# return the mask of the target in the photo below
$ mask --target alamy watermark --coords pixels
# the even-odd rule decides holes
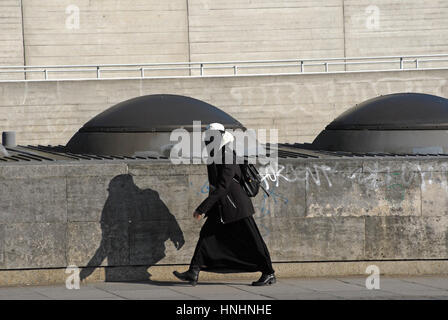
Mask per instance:
[[[70,275],[66,278],[66,288],[70,290],[76,289],[80,289],[80,271],[78,267],[74,265],[71,265],[66,268],[65,273]]]
[[[378,6],[373,5],[369,5],[365,10],[365,14],[367,15],[366,20],[366,28],[370,30],[378,30],[380,27],[380,10]]]
[[[365,285],[368,290],[374,290],[372,289],[379,290],[380,288],[380,270],[378,266],[374,265],[369,265],[366,269],[365,273],[370,274],[366,279],[365,284]]]
[[[68,30],[76,30],[80,29],[80,10],[78,6],[76,5],[72,4],[68,6],[67,5],[65,12],[68,15],[65,22],[65,25]]]
[[[278,157],[277,147],[278,141],[278,129],[247,129],[243,131],[242,129],[226,129],[226,132],[230,133],[233,138],[227,141],[225,136],[219,131],[210,129],[202,131],[201,121],[193,121],[192,132],[182,128],[174,129],[170,135],[170,141],[174,143],[164,147],[170,150],[169,158],[173,164],[209,164],[213,162],[217,164],[227,163],[228,164],[257,163],[265,165],[277,163]],[[269,132],[269,141],[267,140]],[[267,144],[270,146],[266,149]]]

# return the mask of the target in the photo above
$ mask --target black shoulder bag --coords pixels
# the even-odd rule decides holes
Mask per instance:
[[[245,163],[239,165],[241,170],[241,174],[240,183],[242,187],[245,191],[249,197],[254,197],[258,194],[260,187],[269,197],[269,193],[266,190],[262,185],[261,181],[261,177],[256,167],[252,164]]]

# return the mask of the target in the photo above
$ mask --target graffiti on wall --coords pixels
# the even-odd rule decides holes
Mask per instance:
[[[438,163],[436,167],[429,165],[423,165],[417,162],[392,163],[388,165],[382,165],[380,161],[365,161],[352,169],[342,168],[338,162],[321,164],[312,164],[301,166],[289,164],[278,164],[274,167],[270,165],[258,167],[263,185],[266,189],[269,196],[263,192],[253,199],[255,207],[258,209],[254,217],[264,237],[268,237],[271,231],[267,225],[270,217],[274,215],[275,210],[282,210],[291,203],[289,196],[286,192],[288,184],[301,183],[307,193],[313,188],[340,188],[342,184],[351,186],[352,188],[359,187],[366,191],[377,192],[382,191],[386,201],[390,207],[400,208],[409,194],[408,190],[418,188],[424,191],[430,186],[437,183],[440,188],[448,193],[448,163]],[[199,188],[198,194],[208,194],[209,190],[207,180]]]
[[[436,169],[430,165],[423,168],[420,164],[404,163],[399,167],[395,166],[381,166],[378,161],[371,164],[364,163],[352,171],[339,168],[337,164],[335,166],[321,165],[316,165],[300,167],[295,167],[291,165],[284,165],[278,164],[276,168],[271,165],[259,168],[263,183],[266,189],[277,187],[282,183],[304,182],[307,191],[312,184],[318,187],[322,186],[333,187],[332,177],[336,175],[371,190],[378,190],[379,188],[394,189],[405,189],[418,183],[424,192],[428,185],[434,184],[434,179],[441,179],[440,183],[443,189],[448,193],[448,162],[438,164]]]

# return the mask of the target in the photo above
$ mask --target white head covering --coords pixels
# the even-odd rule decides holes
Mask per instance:
[[[220,149],[224,146],[229,143],[233,143],[234,139],[234,137],[230,132],[226,131],[224,126],[220,123],[211,123],[206,127],[206,131],[208,130],[219,131],[221,134],[221,140],[219,148]]]

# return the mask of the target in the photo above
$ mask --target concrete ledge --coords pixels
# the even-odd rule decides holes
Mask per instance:
[[[314,277],[357,276],[368,276],[365,269],[371,265],[378,266],[381,275],[396,276],[448,275],[448,260],[427,260],[425,261],[366,261],[344,262],[311,262],[289,263],[274,263],[277,277],[281,278]],[[157,281],[178,281],[171,273],[175,270],[183,271],[187,269],[188,265],[169,265],[165,266],[153,266],[149,268],[140,266],[118,267],[98,267],[84,280],[86,283],[106,281],[106,272],[112,272],[115,276],[114,280],[119,282],[152,280]],[[66,273],[64,267],[55,269],[13,270],[0,270],[0,283],[4,286],[17,286],[40,285],[63,284],[72,273]],[[259,273],[243,273],[221,274],[206,272],[202,272],[199,280],[223,280],[230,279],[253,280],[259,278]],[[141,277],[142,273],[151,274],[146,277]]]

